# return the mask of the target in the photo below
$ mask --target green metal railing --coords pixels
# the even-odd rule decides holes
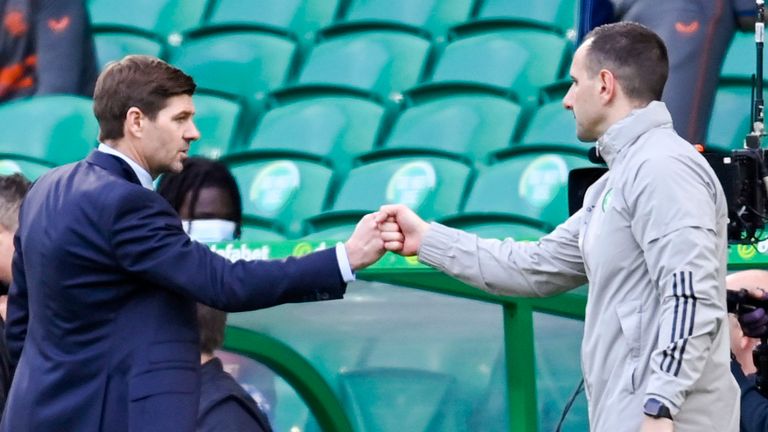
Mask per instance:
[[[504,338],[508,395],[508,412],[512,413],[509,426],[511,431],[536,431],[538,422],[536,391],[536,377],[533,343],[533,312],[537,311],[583,320],[586,303],[586,295],[569,293],[545,299],[521,298],[493,295],[469,286],[457,280],[418,263],[414,258],[405,258],[388,253],[382,260],[357,275],[359,279],[381,282],[501,305],[503,310]],[[318,371],[298,352],[269,336],[250,329],[229,326],[227,330],[225,349],[240,353],[263,363],[274,370],[293,386],[315,416],[318,423],[325,431],[353,432],[350,420],[339,399]],[[213,250],[231,258],[277,258],[293,255],[302,255],[327,245],[320,242],[284,242],[264,245],[225,244],[212,246]]]
[[[537,393],[534,348],[533,313],[539,312],[583,320],[587,296],[582,293],[567,293],[548,298],[521,298],[493,295],[471,287],[459,281],[418,263],[415,259],[388,254],[380,261],[358,274],[359,279],[381,282],[501,305],[503,311],[504,343],[506,360],[507,406],[509,417],[509,430],[515,432],[534,432],[538,430]],[[351,421],[340,400],[329,384],[304,356],[282,342],[252,329],[231,326],[227,328],[225,348],[245,355],[265,364],[284,378],[304,400],[323,430],[337,432],[354,432]],[[327,245],[321,242],[282,242],[271,244],[249,245],[236,243],[215,245],[211,249],[231,258],[277,258],[293,255],[302,255]],[[768,266],[768,255],[753,246],[734,246],[730,248],[729,265],[732,270]]]

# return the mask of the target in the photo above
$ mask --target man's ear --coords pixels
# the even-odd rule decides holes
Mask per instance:
[[[145,125],[146,119],[143,113],[138,107],[132,107],[127,111],[124,126],[125,134],[136,137],[141,137],[143,134],[143,130]]]
[[[609,102],[613,100],[618,90],[617,86],[618,86],[615,75],[610,71],[606,69],[601,69],[598,75],[598,83],[600,86],[600,95],[601,99],[605,102]]]

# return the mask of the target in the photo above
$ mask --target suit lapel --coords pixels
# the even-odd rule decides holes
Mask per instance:
[[[123,160],[116,156],[95,150],[87,157],[86,162],[98,166],[119,177],[136,184],[141,185],[140,181],[133,169]]]

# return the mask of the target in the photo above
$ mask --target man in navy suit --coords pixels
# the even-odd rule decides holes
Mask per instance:
[[[100,146],[83,161],[52,170],[35,183],[22,206],[16,238],[6,335],[15,374],[0,430],[5,432],[88,431],[194,431],[199,397],[199,357],[195,302],[200,302],[224,311],[239,311],[269,307],[276,304],[341,298],[355,271],[376,261],[384,252],[376,213],[363,218],[347,242],[303,257],[276,261],[230,262],[210,251],[205,245],[189,240],[174,209],[152,189],[152,181],[163,172],[180,172],[191,143],[200,136],[193,122],[195,85],[191,77],[161,61],[147,56],[130,56],[107,67],[97,81],[93,107],[100,126]]]

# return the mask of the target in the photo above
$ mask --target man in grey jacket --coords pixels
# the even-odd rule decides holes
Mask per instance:
[[[668,111],[660,99],[669,70],[665,45],[657,35],[641,25],[625,22],[595,28],[576,51],[570,73],[573,83],[563,103],[576,117],[578,136],[583,141],[595,141],[610,170],[587,191],[582,209],[538,242],[480,239],[474,235],[423,220],[405,206],[391,205],[380,208],[389,218],[381,227],[386,248],[404,255],[418,254],[419,260],[479,288],[497,294],[521,296],[549,296],[590,283],[582,351],[582,365],[589,404],[590,428],[593,432],[637,431],[720,432],[737,431],[739,415],[738,388],[729,372],[729,345],[724,283],[726,267],[726,201],[716,176],[695,148],[676,134]]]

